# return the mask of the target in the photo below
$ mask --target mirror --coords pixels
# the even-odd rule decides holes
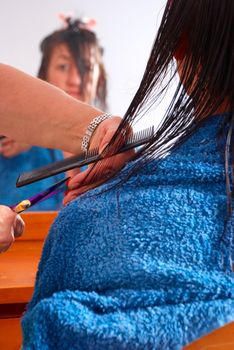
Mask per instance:
[[[108,101],[110,113],[117,115],[123,115],[136,91],[143,73],[155,35],[165,4],[166,0],[136,0],[121,0],[117,1],[101,0],[59,0],[55,1],[41,0],[36,1],[24,0],[19,1],[9,0],[2,3],[0,18],[0,27],[2,39],[1,44],[1,61],[14,66],[32,75],[36,75],[40,60],[39,44],[44,37],[56,29],[60,29],[62,25],[58,13],[72,13],[77,17],[84,16],[95,18],[97,22],[96,31],[101,43],[105,50],[104,59],[108,76]],[[149,119],[149,125],[155,118],[155,114],[160,115],[167,104],[168,98],[166,97],[162,105]]]

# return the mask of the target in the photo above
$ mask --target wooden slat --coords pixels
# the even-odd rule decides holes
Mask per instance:
[[[15,242],[11,249],[7,253],[0,255],[0,304],[18,303],[27,302],[30,300],[33,290],[38,264],[40,257],[44,241],[19,241]]]
[[[58,212],[54,211],[49,211],[47,212],[30,212],[21,214],[22,217],[25,222],[26,225],[24,234],[18,239],[21,240],[44,240],[47,234],[52,223],[56,217]]]
[[[3,350],[19,350],[22,342],[22,337],[21,333],[20,320],[19,318],[12,318],[8,319],[0,319],[0,349]]]
[[[233,350],[234,348],[234,322],[231,323],[220,328],[197,340],[184,348],[184,350]]]

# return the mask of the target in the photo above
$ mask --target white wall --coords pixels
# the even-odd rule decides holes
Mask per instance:
[[[110,111],[115,114],[123,115],[127,108],[137,88],[144,69],[163,10],[166,0],[61,0],[1,0],[0,33],[1,38],[0,61],[14,66],[30,74],[35,75],[40,61],[39,42],[48,34],[61,26],[57,14],[61,12],[67,13],[73,11],[76,16],[94,17],[97,21],[97,32],[105,51],[105,62],[109,78],[109,99]],[[163,109],[162,106],[159,112],[151,114],[153,119],[156,114],[159,119]]]

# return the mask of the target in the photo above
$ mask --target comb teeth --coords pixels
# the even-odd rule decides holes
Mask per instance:
[[[98,148],[93,148],[95,149],[88,150],[85,156],[86,159],[92,157],[96,156],[97,154],[98,156]]]
[[[98,148],[95,148],[85,153],[75,156],[70,157],[65,159],[34,170],[29,172],[24,173],[20,175],[15,186],[19,187],[50,177],[69,170],[93,163],[101,159],[101,156],[99,155]],[[146,143],[152,139],[154,135],[154,127],[152,126],[148,128],[135,133],[127,139],[126,143],[118,150],[118,154],[134,148]]]
[[[146,143],[150,138],[152,138],[154,131],[154,127],[152,126],[148,128],[143,130],[141,130],[136,132],[127,139],[125,144],[126,146],[130,146],[136,143],[140,142],[140,144]],[[86,154],[85,153],[85,158],[88,159],[99,155],[99,153],[98,148],[93,148],[95,149],[88,150]]]
[[[154,133],[154,127],[152,126],[146,129],[135,132],[132,136],[130,136],[126,143],[126,145],[130,145],[133,144],[138,143],[142,144],[147,142],[148,141],[153,137]]]

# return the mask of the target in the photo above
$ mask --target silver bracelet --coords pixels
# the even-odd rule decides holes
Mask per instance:
[[[89,148],[90,141],[94,132],[99,124],[103,121],[111,117],[112,116],[107,113],[105,113],[94,118],[88,126],[88,127],[82,140],[81,149],[83,152],[87,152]]]

